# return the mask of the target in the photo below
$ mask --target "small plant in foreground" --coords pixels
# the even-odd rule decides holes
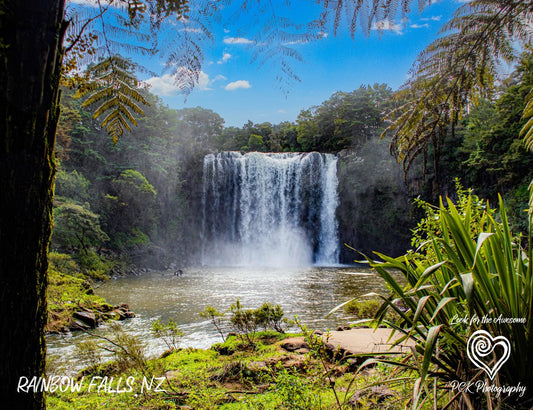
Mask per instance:
[[[245,309],[238,298],[230,307],[231,316],[230,317],[230,322],[233,326],[242,340],[247,342],[250,347],[255,348],[255,335],[258,329],[258,324],[253,309]]]
[[[217,331],[220,335],[224,343],[227,340],[223,331],[223,322],[225,313],[219,311],[213,307],[208,305],[203,311],[198,314],[202,317],[209,319]]]
[[[284,333],[283,324],[287,322],[284,319],[284,311],[280,305],[274,305],[267,302],[264,302],[261,307],[255,310],[254,313],[255,318],[258,324],[263,327],[265,331],[270,328],[279,333]]]
[[[261,326],[265,331],[272,330],[279,333],[284,333],[283,324],[290,323],[284,316],[283,308],[279,305],[274,305],[268,302],[263,303],[258,309],[245,309],[239,299],[229,307],[229,316],[228,321],[233,331],[237,334],[240,339],[254,349],[256,340],[256,334]],[[223,321],[225,314],[220,312],[211,306],[207,306],[199,315],[205,318],[209,318],[218,332],[222,336],[224,343],[226,340],[223,331]]]
[[[183,334],[175,322],[170,318],[166,324],[162,322],[158,319],[152,323],[151,330],[155,337],[162,339],[169,349],[177,350],[179,346],[179,342]]]
[[[85,367],[95,368],[102,363],[101,347],[93,340],[88,340],[77,343],[75,346],[76,355],[80,358],[83,363]]]
[[[307,410],[322,409],[321,399],[315,390],[312,382],[307,379],[284,368],[279,368],[276,374],[275,381],[276,382],[275,389],[276,392],[281,401],[281,409],[300,410]]]

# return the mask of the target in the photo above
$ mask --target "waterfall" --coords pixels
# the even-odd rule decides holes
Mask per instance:
[[[337,264],[339,255],[338,228],[335,212],[338,204],[337,185],[337,159],[333,154],[307,153],[256,153],[222,152],[204,157],[203,170],[202,215],[202,264],[220,266],[308,266],[313,264],[328,265]]]

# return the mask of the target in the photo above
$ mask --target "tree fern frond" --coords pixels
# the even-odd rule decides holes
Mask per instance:
[[[130,123],[136,126],[137,122],[132,113],[133,112],[139,115],[145,115],[138,103],[149,106],[148,102],[138,90],[139,82],[133,75],[134,64],[124,58],[115,55],[101,61],[87,70],[87,81],[85,86],[78,91],[77,96],[87,96],[86,100],[81,105],[85,107],[99,103],[93,114],[93,119],[103,118],[101,125],[108,133],[115,143],[123,134],[125,130],[131,131]]]
[[[484,96],[490,96],[494,87],[494,82],[497,77],[497,66],[501,60],[512,61],[516,58],[516,53],[513,45],[517,38],[531,42],[531,31],[525,28],[531,23],[532,3],[515,0],[474,0],[459,7],[451,21],[443,27],[444,35],[433,42],[419,55],[410,72],[410,77],[401,89],[402,95],[398,98],[403,98],[406,103],[390,112],[387,118],[390,124],[385,132],[393,136],[394,151],[407,172],[416,156],[426,151],[418,148],[430,144],[438,155],[440,135],[455,124],[465,113],[470,103]]]

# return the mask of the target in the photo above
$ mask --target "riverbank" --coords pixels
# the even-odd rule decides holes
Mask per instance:
[[[82,408],[106,408],[123,409],[132,408],[155,409],[288,409],[359,408],[395,408],[408,396],[413,383],[409,380],[396,384],[369,387],[393,375],[384,365],[361,366],[361,362],[350,356],[329,348],[320,334],[308,332],[304,335],[284,334],[273,332],[259,332],[255,336],[253,345],[238,335],[232,335],[223,343],[213,345],[210,349],[170,349],[157,359],[146,359],[132,340],[122,339],[122,355],[118,350],[116,360],[103,364],[93,363],[76,378],[65,380],[64,392],[59,388],[48,393],[47,401],[50,408],[63,409]],[[296,337],[305,337],[304,344],[295,350],[291,342]],[[85,350],[85,361],[90,362],[91,352]],[[372,329],[364,329],[366,334]],[[79,387],[71,389],[74,384]]]
[[[105,322],[116,320],[124,320],[135,316],[127,304],[123,303],[115,305],[110,304],[102,297],[96,294],[93,288],[96,279],[100,281],[107,280],[115,264],[106,264],[99,260],[100,265],[97,269],[87,270],[80,269],[78,265],[70,256],[65,254],[51,253],[49,262],[47,295],[48,317],[45,332],[59,334],[79,330],[86,330],[94,328]]]

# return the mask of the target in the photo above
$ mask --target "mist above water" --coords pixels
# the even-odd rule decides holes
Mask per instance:
[[[338,263],[339,253],[338,226],[335,214],[338,203],[337,184],[337,159],[333,154],[307,153],[256,153],[223,152],[218,154],[209,154],[204,159],[203,169],[202,222],[202,264],[210,266],[249,266],[286,267],[320,265],[334,265]]]

